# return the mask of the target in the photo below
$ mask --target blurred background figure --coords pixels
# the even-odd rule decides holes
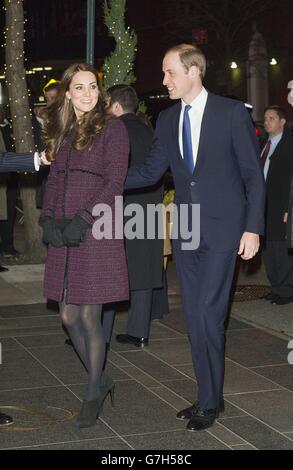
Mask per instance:
[[[41,134],[48,107],[54,103],[58,95],[58,92],[60,88],[60,82],[52,78],[43,88],[43,93],[45,98],[46,104],[45,106],[35,106],[32,120],[33,126],[34,137],[36,148],[36,150],[40,151],[44,150],[44,146],[42,142],[42,138]],[[43,167],[37,176],[36,199],[36,206],[38,209],[42,209],[45,189],[45,186],[50,169],[47,167]]]
[[[265,244],[263,255],[267,275],[271,285],[271,291],[263,297],[278,306],[293,302],[293,256],[288,250],[286,235],[289,202],[290,196],[290,179],[293,169],[293,139],[289,131],[286,126],[286,118],[284,110],[280,106],[274,105],[266,108],[264,115],[264,125],[265,129],[268,134],[268,139],[261,154],[261,162],[263,166],[266,183],[266,219]]]
[[[158,238],[152,239],[147,239],[147,219],[146,215],[148,205],[162,203],[163,193],[162,181],[153,187],[127,191],[124,195],[124,208],[131,204],[139,204],[144,210],[144,239],[129,239],[125,236],[125,244],[130,286],[130,302],[126,333],[116,335],[117,342],[133,344],[138,347],[147,346],[149,338],[154,288],[162,288],[163,282],[163,240]],[[142,164],[149,153],[153,135],[153,130],[144,116],[136,115],[139,102],[135,90],[129,85],[119,84],[108,89],[106,98],[107,112],[121,119],[127,128],[130,144],[130,154],[129,167]],[[108,327],[104,324],[105,331],[108,330],[108,342],[110,341],[112,326],[110,322],[111,318],[113,324],[114,314],[114,309],[110,315],[106,314],[105,319],[109,322]],[[124,225],[129,218],[124,217]]]
[[[14,226],[16,215],[16,203],[18,195],[19,179],[18,175],[15,173],[3,173],[0,178],[1,208],[0,234],[1,240],[1,255],[4,257],[18,256],[20,253],[14,248]],[[12,125],[7,118],[5,108],[0,105],[0,139],[1,137],[0,150],[2,152],[14,152],[14,145]],[[7,270],[7,268],[0,267],[0,271]]]

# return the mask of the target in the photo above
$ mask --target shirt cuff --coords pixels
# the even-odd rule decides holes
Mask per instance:
[[[34,155],[34,162],[35,170],[38,171],[39,171],[40,167],[40,161],[39,152],[35,152]]]

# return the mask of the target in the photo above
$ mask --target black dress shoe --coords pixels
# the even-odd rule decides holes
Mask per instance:
[[[293,302],[293,297],[281,297],[279,296],[276,300],[272,302],[273,304],[280,305],[286,305],[292,302]]]
[[[0,265],[0,272],[4,272],[8,271],[8,268],[5,267]]]
[[[212,426],[218,416],[220,410],[216,409],[212,409],[204,410],[198,409],[197,413],[190,419],[187,425],[186,429],[190,431],[199,431],[204,430]]]
[[[0,426],[5,426],[13,424],[13,418],[5,414],[1,413],[0,414]]]
[[[68,337],[65,341],[65,344],[69,346],[73,346],[72,340],[69,338]]]
[[[7,249],[3,249],[3,256],[5,257],[9,257],[20,256],[20,252],[16,250],[12,245],[11,247],[7,247]]]
[[[260,297],[260,299],[263,299],[268,301],[272,301],[276,300],[279,296],[275,294],[274,294],[271,292],[268,293]]]
[[[176,416],[178,420],[179,419],[182,420],[186,419],[190,420],[192,417],[196,416],[197,413],[200,409],[199,403],[197,400],[194,404],[178,412]],[[221,399],[218,410],[220,412],[224,412],[225,407],[223,398]]]
[[[136,346],[137,347],[144,348],[142,347],[148,346],[148,338],[142,338],[129,335],[125,334],[119,334],[115,337],[118,342],[127,344],[132,344]]]

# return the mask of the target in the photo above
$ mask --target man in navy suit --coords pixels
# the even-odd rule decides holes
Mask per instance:
[[[25,153],[0,152],[0,172],[29,172],[38,171],[41,165],[49,165],[50,163],[46,160],[44,151],[40,155],[38,152],[32,153],[31,152]]]
[[[198,384],[198,397],[192,406],[179,412],[176,418],[188,420],[187,429],[193,431],[209,428],[223,409],[224,351],[224,326],[237,253],[245,260],[251,259],[259,250],[259,234],[263,233],[264,203],[265,197],[264,180],[259,161],[258,146],[251,120],[243,103],[218,96],[206,91],[202,84],[206,66],[205,56],[194,46],[182,44],[169,50],[163,60],[164,85],[168,88],[169,98],[180,101],[159,115],[150,155],[142,166],[130,167],[126,183],[126,189],[154,184],[170,166],[175,184],[175,201],[179,214],[183,213],[182,204],[191,212],[192,205],[200,204],[200,241],[197,249],[185,249],[182,235],[173,240],[176,262],[193,362]],[[192,223],[189,217],[188,224],[189,229]]]
[[[45,157],[45,154],[41,154],[41,156],[39,156],[38,152],[34,153],[14,153],[7,152],[3,153],[0,153],[0,172],[27,171],[27,172],[38,171],[41,164],[49,164]],[[8,415],[4,414],[0,412],[0,426],[5,426],[13,424],[13,419]]]

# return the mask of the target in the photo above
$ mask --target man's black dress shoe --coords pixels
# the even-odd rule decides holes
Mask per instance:
[[[192,418],[197,415],[197,413],[200,409],[199,403],[197,400],[194,404],[178,412],[176,416],[178,420],[179,419],[182,420],[186,419],[190,420]],[[218,410],[220,412],[224,412],[225,407],[223,398],[221,399]]]
[[[4,272],[8,271],[8,268],[5,267],[0,265],[0,272]]]
[[[18,251],[12,246],[8,247],[7,248],[2,250],[3,252],[3,256],[5,257],[9,257],[20,256],[21,253]]]
[[[260,298],[268,301],[272,301],[271,302],[276,300],[279,296],[275,294],[274,294],[271,292],[268,293],[260,297]]]
[[[142,347],[148,346],[148,338],[142,338],[129,335],[125,334],[119,334],[116,336],[116,340],[121,343],[126,343],[135,345],[137,347],[144,348]]]
[[[65,344],[69,346],[73,346],[72,340],[69,338],[68,337],[65,341]]]
[[[286,305],[292,302],[293,302],[293,297],[283,297],[277,296],[279,297],[275,300],[270,303],[272,303],[278,305]]]
[[[186,429],[190,431],[199,431],[204,430],[212,426],[219,414],[219,410],[217,409],[211,409],[203,410],[199,408],[197,412],[189,421],[187,425]]]
[[[13,418],[5,414],[1,413],[0,414],[0,426],[5,426],[13,424]]]

